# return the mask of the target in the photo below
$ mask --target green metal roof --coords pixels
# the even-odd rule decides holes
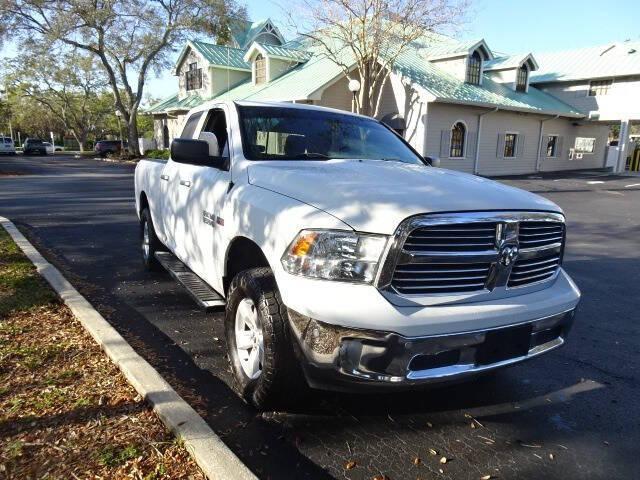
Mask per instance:
[[[554,97],[531,86],[528,92],[517,92],[505,85],[491,80],[488,75],[484,75],[482,86],[465,83],[426,59],[436,54],[443,55],[447,52],[466,52],[475,45],[484,44],[480,41],[461,42],[434,34],[430,34],[414,43],[414,48],[408,49],[396,60],[395,71],[422,88],[434,97],[435,101],[504,109],[535,113],[554,114],[570,117],[583,117],[584,114]],[[271,82],[255,86],[250,79],[215,98],[226,100],[276,100],[289,101],[306,99],[343,75],[342,69],[332,61],[314,49],[303,51],[286,47],[269,45],[260,45],[271,52],[286,53],[290,55],[304,53],[307,61],[298,65]],[[174,104],[162,107],[154,106],[151,111],[164,111],[186,107],[184,98],[181,102],[176,99]],[[347,64],[354,63],[353,58],[345,49],[344,60]],[[442,41],[447,45],[436,45]],[[295,45],[304,45],[303,41]],[[201,102],[209,99],[200,99]]]
[[[187,111],[203,103],[205,101],[198,95],[189,95],[182,99],[178,99],[178,94],[175,94],[162,100],[149,108],[144,112],[152,114],[158,114],[176,111]]]
[[[416,49],[411,49],[406,51],[399,57],[395,67],[397,72],[419,85],[436,97],[436,101],[492,107],[536,113],[556,114],[573,117],[582,117],[584,114],[552,96],[532,87],[526,92],[518,92],[500,83],[493,81],[485,75],[481,86],[463,82],[430,62],[424,60],[423,53]]]
[[[578,80],[624,76],[640,74],[640,41],[626,41],[604,45],[578,49],[536,54],[540,68],[531,78],[531,82],[573,81]]]
[[[528,54],[518,54],[507,56],[498,57],[484,63],[483,68],[484,71],[489,71],[498,70],[519,68],[522,63],[531,55],[527,53]]]
[[[251,66],[243,60],[244,50],[240,49],[193,40],[191,43],[196,50],[203,55],[206,60],[215,65],[220,66],[225,66],[237,69],[251,71]]]
[[[264,49],[264,50],[268,55],[283,58],[289,59],[298,62],[303,62],[307,60],[312,56],[312,52],[299,50],[297,49],[281,46],[270,44],[265,44],[259,43],[260,47]]]

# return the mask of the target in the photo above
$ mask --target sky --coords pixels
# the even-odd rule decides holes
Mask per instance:
[[[628,39],[640,40],[640,0],[620,0],[605,2],[601,0],[539,0],[535,2],[520,0],[469,0],[471,5],[465,24],[458,36],[463,39],[484,39],[495,54],[551,51],[593,46]],[[276,23],[286,23],[282,7],[284,0],[245,0],[250,19],[257,20],[269,17]],[[159,78],[149,78],[146,95],[156,98],[166,97],[177,90],[177,79],[167,71]],[[8,47],[2,56],[10,56],[16,49]],[[285,38],[292,33],[283,30]]]

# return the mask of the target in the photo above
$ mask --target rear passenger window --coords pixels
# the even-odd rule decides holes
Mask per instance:
[[[196,112],[189,117],[182,132],[181,137],[187,139],[192,139],[196,129],[198,123],[201,117],[203,112]]]

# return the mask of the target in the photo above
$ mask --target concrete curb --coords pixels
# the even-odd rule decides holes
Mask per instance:
[[[185,447],[209,479],[229,479],[248,480],[257,478],[222,441],[192,407],[187,404],[150,364],[137,354],[126,341],[63,276],[54,266],[49,263],[21,233],[11,221],[0,216],[0,223],[12,238],[69,308],[76,317],[113,362],[118,366],[129,382],[143,398],[149,402],[167,428],[184,442]]]

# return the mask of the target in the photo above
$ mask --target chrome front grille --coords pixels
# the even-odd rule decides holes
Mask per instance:
[[[520,249],[539,248],[555,244],[556,243],[562,243],[564,235],[564,224],[560,222],[526,221],[520,223],[518,239]]]
[[[401,294],[425,294],[459,292],[470,292],[483,289],[488,277],[491,265],[490,263],[469,264],[465,263],[445,263],[441,264],[418,264],[400,265],[395,269],[392,285]]]
[[[495,248],[496,228],[496,222],[488,222],[486,223],[468,224],[440,225],[421,228],[417,228],[410,233],[405,242],[403,249],[409,252],[421,252],[425,251],[438,252],[453,252],[466,251],[489,250]]]
[[[497,289],[518,288],[550,280],[557,274],[561,261],[564,238],[564,218],[561,214],[533,212],[489,212],[483,213],[439,214],[410,218],[401,224],[378,279],[378,287],[403,296],[446,296],[488,294]]]
[[[514,265],[511,272],[508,283],[508,287],[519,287],[534,283],[540,282],[548,279],[554,275],[559,267],[561,258],[559,253],[554,253],[547,256],[537,257],[527,260],[518,260]]]

